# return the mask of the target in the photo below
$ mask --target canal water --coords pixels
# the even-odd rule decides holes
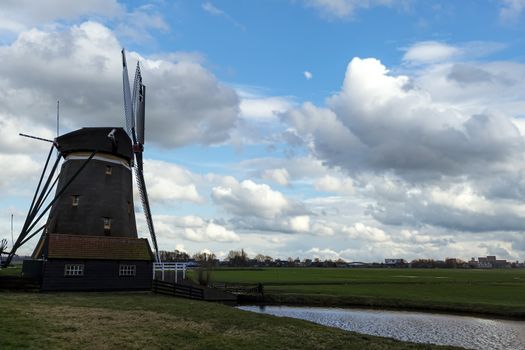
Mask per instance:
[[[471,349],[489,350],[525,350],[525,321],[512,321],[462,316],[411,312],[376,310],[305,307],[269,306],[239,306],[243,310],[250,311],[278,316],[302,319],[325,325],[366,334],[388,337],[406,341],[458,346]]]

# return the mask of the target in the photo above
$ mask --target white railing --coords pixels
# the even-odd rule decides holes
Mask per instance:
[[[177,283],[178,276],[178,272],[181,271],[183,276],[182,279],[186,278],[187,263],[175,262],[164,262],[160,263],[153,263],[153,278],[155,278],[155,276],[156,272],[160,271],[161,273],[162,279],[164,282],[165,272],[166,271],[174,271],[175,275],[175,283]]]

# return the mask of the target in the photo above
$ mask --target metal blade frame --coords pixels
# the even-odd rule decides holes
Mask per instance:
[[[145,87],[142,83],[142,78],[140,69],[140,65],[138,62],[136,69],[133,88],[133,96],[131,93],[125,55],[125,49],[122,50],[123,73],[123,81],[124,103],[126,126],[128,133],[132,140],[135,161],[134,164],[135,175],[144,213],[148,228],[154,248],[156,261],[161,262],[160,257],[148,198],[143,171],[143,144],[145,93]],[[137,140],[136,124],[138,116],[141,118],[142,135],[140,141]]]

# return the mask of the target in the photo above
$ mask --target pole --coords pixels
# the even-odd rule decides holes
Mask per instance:
[[[14,246],[14,242],[13,229],[13,214],[11,214],[11,230],[12,242],[12,246]]]
[[[58,138],[59,135],[59,110],[60,106],[59,104],[59,100],[57,100],[57,106],[56,123],[56,134]]]

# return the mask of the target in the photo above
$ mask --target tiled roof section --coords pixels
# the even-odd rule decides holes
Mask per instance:
[[[120,260],[143,260],[150,261],[154,260],[149,244],[147,239],[122,237],[93,236],[58,234],[49,234],[48,249],[48,258],[81,259]]]

